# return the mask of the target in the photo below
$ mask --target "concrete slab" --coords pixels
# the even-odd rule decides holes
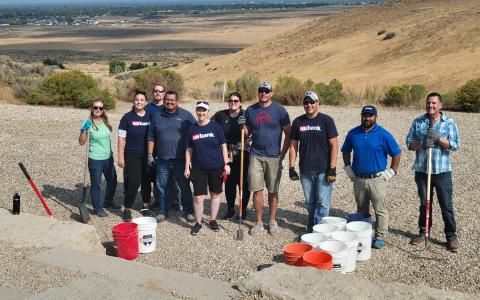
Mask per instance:
[[[0,209],[0,241],[10,242],[14,248],[34,247],[40,248],[45,247],[49,248],[62,247],[92,253],[105,254],[105,249],[102,245],[99,237],[94,226],[75,222],[61,221],[53,218],[26,213],[22,213],[18,215],[12,215],[7,209]]]
[[[239,290],[249,295],[254,295],[258,298],[285,300],[289,300],[296,299],[300,300],[335,299],[396,299],[400,300],[409,299],[480,299],[479,295],[473,295],[436,289],[421,285],[412,286],[398,283],[376,283],[350,275],[329,271],[325,271],[307,267],[294,267],[283,264],[277,264],[258,272],[249,275],[243,280],[239,286]]]
[[[179,298],[165,292],[157,292],[147,289],[139,287],[133,284],[97,277],[86,277],[86,278],[75,280],[65,287],[55,288],[50,289],[45,292],[33,296],[27,299],[30,300],[47,300],[64,299],[73,300],[96,299],[128,300],[133,299],[139,300],[142,299],[155,299],[178,300]]]
[[[206,279],[196,275],[180,272],[168,270],[158,267],[153,267],[136,262],[128,261],[119,258],[106,256],[102,256],[75,251],[67,249],[55,248],[35,255],[30,258],[35,261],[59,267],[84,274],[92,274],[111,279],[129,283],[151,290],[163,292],[183,298],[194,299],[229,299],[239,296],[239,292],[228,283]]]
[[[29,293],[21,291],[18,291],[3,287],[0,287],[0,298],[4,300],[20,300],[27,299],[30,295]]]

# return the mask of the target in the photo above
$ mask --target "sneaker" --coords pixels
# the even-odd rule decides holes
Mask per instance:
[[[103,209],[101,210],[100,211],[96,213],[98,217],[104,218],[109,216],[108,215]]]
[[[158,213],[155,217],[157,221],[157,223],[159,223],[165,220],[166,219],[166,215],[164,214],[159,213],[159,215]]]
[[[193,214],[186,214],[185,217],[186,221],[191,223],[195,221],[195,218]]]
[[[376,249],[380,249],[384,247],[384,240],[382,239],[374,239],[372,243],[372,247]]]
[[[113,203],[107,206],[104,206],[104,208],[115,210],[120,210],[122,207],[119,205],[113,204]]]
[[[273,236],[277,233],[278,233],[279,229],[278,225],[276,221],[270,221],[269,226],[269,234]]]
[[[129,209],[124,209],[122,217],[125,222],[130,222],[132,219],[131,210]]]
[[[192,227],[191,232],[192,235],[198,235],[202,227],[202,225],[198,223],[194,223],[196,224]]]
[[[233,210],[227,210],[227,211],[223,217],[221,217],[225,220],[231,220],[235,215],[235,211]]]
[[[447,241],[447,249],[452,252],[458,252],[459,248],[459,243],[457,239],[452,239],[454,240]]]
[[[256,223],[251,229],[250,227],[249,234],[253,236],[257,235],[263,231],[264,229],[263,223]]]
[[[412,239],[410,242],[411,245],[417,245],[421,244],[425,242],[425,234],[419,234],[419,235]]]
[[[148,208],[144,208],[139,211],[142,216],[149,216],[150,214],[150,210]]]
[[[211,220],[209,223],[211,230],[213,230],[215,232],[219,232],[220,230],[220,228],[217,222],[215,221],[217,220]]]

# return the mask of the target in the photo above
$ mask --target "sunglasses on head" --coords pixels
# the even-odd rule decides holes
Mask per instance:
[[[267,89],[260,89],[259,88],[258,93],[264,93],[269,94],[271,91]]]
[[[102,106],[93,106],[92,109],[95,110],[103,111],[104,107]]]
[[[210,105],[209,104],[209,102],[207,101],[199,101],[198,100],[197,105],[202,104]]]
[[[307,104],[313,105],[317,102],[313,100],[304,100],[303,103],[303,105],[309,105]]]

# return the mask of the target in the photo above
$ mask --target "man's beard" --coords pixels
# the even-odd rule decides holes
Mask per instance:
[[[372,128],[375,124],[377,122],[373,121],[362,121],[362,127],[367,128],[365,129],[369,129]],[[368,125],[366,124],[369,123]]]

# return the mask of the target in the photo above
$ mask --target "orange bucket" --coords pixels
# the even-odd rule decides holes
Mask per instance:
[[[284,260],[286,264],[296,266],[304,266],[303,256],[305,252],[312,250],[313,246],[309,244],[299,243],[294,243],[286,245],[283,249],[284,259]]]
[[[333,264],[333,259],[331,255],[329,253],[321,251],[312,251],[314,250],[304,253],[303,258],[305,265],[317,268],[317,269],[332,270]]]

